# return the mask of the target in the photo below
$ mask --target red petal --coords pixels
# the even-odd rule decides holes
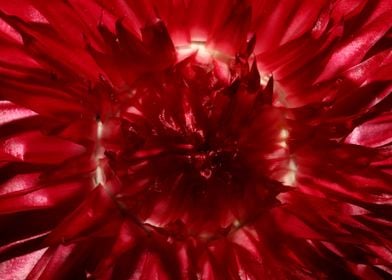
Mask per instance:
[[[386,145],[392,143],[392,114],[385,114],[364,123],[360,125],[354,129],[351,133],[345,140],[346,143],[354,144],[369,147],[378,147]]]
[[[360,62],[369,50],[388,30],[392,25],[389,19],[392,17],[392,11],[387,11],[361,29],[350,38],[341,43],[339,47],[333,52],[326,65],[324,70],[320,75],[316,82],[318,82],[329,79],[338,73]]]
[[[45,136],[38,132],[26,132],[26,133],[14,136],[6,139],[0,140],[0,158],[3,160],[20,161],[36,163],[55,164],[60,163],[67,159],[74,157],[83,153],[84,152],[84,148],[76,144],[55,137]]]

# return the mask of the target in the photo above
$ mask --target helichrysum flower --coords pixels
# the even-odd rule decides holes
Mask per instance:
[[[390,279],[392,275],[391,229],[392,177],[391,159],[392,123],[392,0],[219,0],[0,0],[0,279],[207,279]]]

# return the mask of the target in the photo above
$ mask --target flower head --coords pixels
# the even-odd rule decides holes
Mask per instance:
[[[392,118],[391,111],[392,67],[391,35],[392,2],[388,0],[361,1],[339,0],[272,1],[256,0],[190,1],[53,0],[49,6],[44,0],[0,1],[0,227],[0,275],[2,279],[386,279],[391,276],[391,144]]]

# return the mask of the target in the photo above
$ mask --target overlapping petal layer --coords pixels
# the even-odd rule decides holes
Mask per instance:
[[[350,0],[212,1],[53,0],[50,4],[42,0],[0,1],[0,228],[0,279],[387,279],[391,277],[392,125],[392,51],[391,46],[392,4],[391,0],[357,1]]]

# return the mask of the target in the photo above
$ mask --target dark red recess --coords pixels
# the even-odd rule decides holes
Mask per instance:
[[[271,280],[300,279],[390,279],[392,275],[392,160],[392,0],[219,0],[52,0],[0,0],[0,280],[93,279],[206,279]]]

